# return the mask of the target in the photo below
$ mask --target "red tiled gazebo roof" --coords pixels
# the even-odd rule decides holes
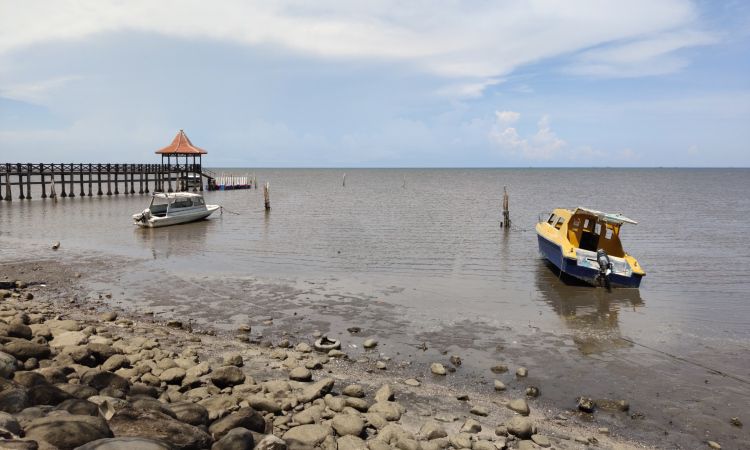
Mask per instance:
[[[173,155],[177,154],[182,155],[200,155],[207,154],[206,151],[193,145],[183,130],[179,130],[179,131],[173,140],[171,144],[155,152],[157,154],[164,154]]]

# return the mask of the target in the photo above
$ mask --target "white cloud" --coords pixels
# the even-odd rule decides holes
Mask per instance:
[[[0,88],[0,96],[11,99],[34,103],[38,103],[46,100],[51,93],[55,90],[64,86],[73,81],[79,80],[82,77],[70,75],[72,76],[64,76],[43,80],[7,85]]]
[[[511,111],[496,111],[497,122],[490,133],[490,137],[500,150],[529,160],[549,160],[557,156],[566,146],[566,142],[558,137],[550,127],[548,115],[542,116],[537,124],[538,128],[536,133],[528,138],[522,138],[516,129],[510,125],[520,120],[520,113]]]
[[[499,2],[474,1],[406,2],[391,0],[352,2],[341,0],[322,0],[311,2],[298,0],[262,1],[230,0],[212,2],[181,0],[131,0],[126,2],[111,0],[0,0],[0,55],[45,42],[87,39],[99,33],[138,31],[191,39],[207,38],[248,45],[272,44],[320,57],[397,61],[446,77],[481,80],[464,85],[462,95],[479,95],[490,80],[508,73],[521,65],[614,42],[623,43],[614,53],[597,50],[585,57],[591,60],[577,69],[586,72],[601,70],[599,62],[609,63],[623,57],[631,64],[652,63],[656,59],[667,57],[672,50],[707,43],[711,37],[694,31],[696,14],[690,0],[629,0],[606,0]],[[672,62],[671,69],[681,66]],[[637,41],[648,35],[648,41]]]

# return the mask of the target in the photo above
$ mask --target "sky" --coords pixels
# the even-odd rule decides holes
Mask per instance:
[[[660,167],[750,167],[750,1],[631,0],[403,1],[299,0],[256,1],[138,0],[0,0],[0,162],[157,162],[154,151],[170,143],[177,131],[183,128],[194,144],[209,151],[203,163],[216,167]]]

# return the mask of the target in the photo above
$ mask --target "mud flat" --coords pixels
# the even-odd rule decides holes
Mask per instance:
[[[571,416],[580,412],[553,410],[538,406],[533,388],[525,398],[509,397],[500,382],[491,395],[478,394],[471,386],[456,387],[434,382],[450,375],[451,367],[437,362],[419,374],[407,362],[383,357],[351,359],[339,348],[316,350],[317,334],[268,338],[255,333],[250,323],[222,335],[208,328],[198,330],[179,320],[155,321],[152,316],[110,309],[106,298],[92,298],[78,287],[78,275],[71,268],[52,263],[26,263],[3,268],[0,295],[0,418],[1,448],[28,449],[170,449],[371,449],[431,450],[469,448],[476,450],[550,448],[652,448],[649,444],[614,435],[607,429],[573,423]],[[581,409],[627,410],[626,402],[581,399]],[[353,335],[350,339],[377,355],[378,342]],[[524,368],[497,366],[487,369],[499,373],[510,370],[523,379],[526,375]],[[696,448],[719,448],[717,442],[696,442]],[[450,363],[460,365],[458,355]]]

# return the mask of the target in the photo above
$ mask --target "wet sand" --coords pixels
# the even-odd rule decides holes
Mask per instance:
[[[417,416],[440,411],[454,415],[461,424],[475,398],[493,409],[493,426],[507,419],[508,412],[503,403],[512,398],[524,398],[528,386],[540,389],[540,397],[528,399],[534,419],[542,422],[551,436],[586,436],[596,438],[600,446],[613,449],[617,445],[694,448],[705,446],[708,440],[718,441],[726,448],[741,448],[749,441],[746,430],[729,424],[730,417],[742,416],[746,411],[741,400],[722,411],[699,412],[704,402],[699,395],[715,395],[715,385],[730,389],[736,381],[696,366],[694,372],[704,380],[705,394],[694,390],[695,404],[685,404],[659,392],[661,383],[644,386],[628,386],[629,375],[635,368],[654,371],[654,376],[665,376],[670,367],[660,367],[642,360],[619,361],[606,356],[602,349],[634,345],[604,326],[601,334],[595,331],[597,320],[613,320],[601,311],[582,317],[584,331],[571,340],[543,331],[531,323],[499,325],[460,320],[450,327],[422,325],[387,297],[401,292],[393,286],[376,297],[353,293],[353,283],[344,289],[339,279],[314,280],[213,277],[139,272],[137,261],[120,258],[77,257],[74,262],[56,252],[55,257],[3,265],[3,278],[29,280],[41,296],[57,297],[59,311],[74,318],[91,320],[94,313],[112,309],[135,319],[141,327],[157,329],[170,319],[178,318],[201,335],[207,355],[241,347],[267,352],[267,346],[287,339],[293,342],[311,342],[319,332],[340,339],[349,359],[325,368],[344,381],[365,380],[372,386],[388,382],[404,387],[407,408]],[[576,409],[578,395],[629,403],[629,411],[599,409],[591,415]],[[252,327],[251,343],[236,341],[237,330],[246,324]],[[574,351],[588,354],[587,366],[580,366],[578,357],[560,360],[559,355]],[[438,361],[450,370],[446,377],[431,375],[430,364]],[[363,350],[362,343],[372,336],[379,341],[376,351]],[[602,365],[608,374],[619,374],[617,379],[595,380]],[[503,380],[508,390],[498,394],[493,388],[493,379]],[[508,365],[509,373],[493,374],[489,369],[496,364]],[[405,379],[416,378],[423,384],[418,388],[402,386]],[[527,377],[519,378],[513,374],[518,366],[530,369]],[[461,357],[462,365],[454,367],[448,359],[453,355]],[[632,298],[623,307],[637,307],[637,300]],[[597,430],[605,426],[610,434],[604,438]],[[377,361],[386,362],[387,370],[377,369]],[[459,395],[468,395],[470,402],[455,400]],[[353,326],[362,329],[355,334],[346,330]],[[740,384],[735,394],[745,395]],[[674,361],[683,371],[685,362]]]

